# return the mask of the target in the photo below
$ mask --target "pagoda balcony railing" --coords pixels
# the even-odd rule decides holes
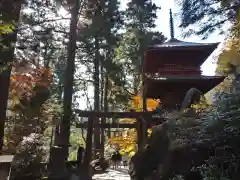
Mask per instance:
[[[186,72],[190,71],[197,72],[201,71],[200,68],[201,67],[193,67],[178,65],[165,65],[164,67],[157,69],[160,71],[188,71]]]
[[[160,76],[175,75],[201,75],[202,71],[201,72],[200,68],[187,67],[177,66],[179,67],[169,66],[165,66],[167,67],[159,68],[157,73],[154,73],[160,75]]]
[[[190,79],[198,77],[201,77],[201,73],[200,75],[198,74],[193,74],[189,75],[188,73],[188,75],[183,73],[176,74],[172,73],[165,73],[167,74],[160,73],[162,74],[158,73],[154,73],[156,74],[145,74],[145,76],[147,79],[162,80],[166,80],[170,78],[170,79],[174,78],[172,79]]]

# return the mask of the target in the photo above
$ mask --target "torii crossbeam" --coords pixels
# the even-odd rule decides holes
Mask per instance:
[[[135,119],[142,118],[146,119],[151,118],[157,118],[155,117],[161,118],[162,116],[162,115],[156,112],[95,112],[91,111],[75,110],[75,113],[79,115],[81,117],[89,117],[106,118],[137,118]]]

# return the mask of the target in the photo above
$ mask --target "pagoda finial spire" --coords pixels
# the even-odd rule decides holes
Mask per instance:
[[[173,39],[174,39],[174,25],[173,18],[172,11],[170,8],[170,38]]]

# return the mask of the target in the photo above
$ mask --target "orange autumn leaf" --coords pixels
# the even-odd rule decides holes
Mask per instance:
[[[15,101],[16,101],[17,98],[20,99],[24,98],[25,99],[29,100],[36,92],[34,91],[34,87],[39,86],[43,87],[44,88],[48,88],[50,85],[52,81],[52,74],[50,69],[44,68],[39,68],[37,69],[33,69],[29,72],[25,73],[19,72],[13,72],[10,78],[9,98],[11,101],[11,99]]]

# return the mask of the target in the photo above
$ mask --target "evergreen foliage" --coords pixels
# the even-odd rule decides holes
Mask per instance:
[[[223,27],[225,24],[229,22],[234,23],[239,15],[238,16],[240,6],[239,1],[213,0],[184,0],[182,1],[178,1],[178,3],[181,7],[181,11],[180,14],[181,18],[181,22],[180,27],[183,28],[189,28],[185,35],[186,36],[188,36],[194,34],[200,35],[204,38],[207,38],[209,34],[217,30],[218,29],[222,33],[224,32]],[[198,24],[200,28],[191,28],[191,25],[195,25],[193,24]]]
[[[162,43],[165,39],[162,33],[153,31],[153,28],[156,27],[155,21],[157,17],[156,13],[159,8],[150,0],[142,0],[138,1],[132,0],[127,4],[127,8],[125,12],[125,24],[124,24],[126,28],[125,33],[121,34],[121,38],[116,51],[116,60],[120,63],[124,63],[124,67],[125,79],[128,79],[129,84],[128,85],[131,90],[132,94],[136,95],[140,92],[141,80],[141,73],[142,71],[141,66],[143,62],[144,57],[144,53],[146,50],[147,46],[153,43]],[[127,78],[127,76],[133,77],[131,79]]]

